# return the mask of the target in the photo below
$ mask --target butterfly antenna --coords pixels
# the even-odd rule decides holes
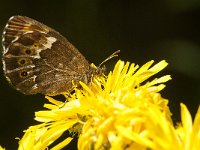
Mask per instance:
[[[118,50],[113,53],[103,61],[102,61],[98,67],[99,68],[106,62],[114,57],[117,57],[119,52],[121,51],[119,50]]]

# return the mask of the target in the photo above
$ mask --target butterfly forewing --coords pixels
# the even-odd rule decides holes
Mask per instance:
[[[56,31],[45,25],[27,17],[19,16],[12,16],[9,20],[4,30],[3,35],[3,60],[4,72],[6,77],[9,81],[12,86],[21,92],[25,94],[34,94],[38,93],[47,94],[58,94],[62,92],[69,91],[73,88],[72,80],[76,83],[80,81],[87,81],[86,78],[89,77],[92,72],[89,64],[82,54],[65,38]]]

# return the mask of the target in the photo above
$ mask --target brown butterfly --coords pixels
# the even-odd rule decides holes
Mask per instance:
[[[96,68],[92,67],[81,53],[63,36],[53,29],[37,21],[27,17],[21,16],[12,16],[8,21],[3,32],[3,36],[2,40],[3,46],[3,69],[6,77],[9,82],[14,88],[23,93],[28,95],[38,93],[55,95],[66,91],[69,92],[73,89],[73,84],[79,84],[79,81],[81,81],[87,84],[87,83],[91,82],[92,77],[96,74],[100,74],[101,67],[104,62],[113,57],[117,56],[118,50],[114,53],[104,61]]]

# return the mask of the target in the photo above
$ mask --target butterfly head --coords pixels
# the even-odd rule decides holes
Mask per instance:
[[[113,57],[117,57],[119,52],[121,51],[119,50],[116,51],[108,57],[103,61],[100,63],[98,67],[93,66],[89,66],[88,72],[84,75],[86,75],[83,81],[85,82],[83,83],[87,83],[92,82],[92,81],[94,77],[94,76],[98,75],[96,76],[103,76],[106,72],[106,68],[104,64],[109,60],[113,58]]]

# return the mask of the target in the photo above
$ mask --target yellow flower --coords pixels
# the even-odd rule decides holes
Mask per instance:
[[[163,116],[162,112],[157,109],[159,108],[154,107],[150,108],[149,112],[147,116],[146,127],[149,135],[149,139],[153,142],[152,146],[148,145],[146,145],[155,150],[199,150],[200,148],[200,119],[200,108],[199,108],[193,123],[192,124],[192,119],[190,114],[187,108],[184,104],[181,104],[181,123],[183,124],[179,124],[176,128],[164,117]]]
[[[174,135],[166,141],[159,139],[163,137],[167,138],[167,134],[172,132],[173,124],[171,120],[171,114],[167,105],[169,100],[162,98],[159,92],[166,86],[162,84],[171,79],[169,75],[154,79],[147,82],[145,81],[160,71],[167,66],[166,62],[162,61],[152,67],[153,61],[147,63],[141,67],[127,62],[126,64],[122,61],[118,61],[113,71],[108,74],[108,76],[95,76],[89,85],[80,82],[82,89],[75,89],[74,93],[70,95],[65,95],[68,101],[64,103],[56,100],[51,97],[46,96],[50,103],[43,106],[48,109],[46,110],[36,112],[34,119],[42,123],[41,124],[29,127],[22,138],[19,143],[19,149],[22,150],[30,149],[41,150],[49,147],[54,150],[61,149],[67,145],[73,138],[74,134],[79,135],[78,144],[78,149],[142,149],[158,149],[168,142],[172,142],[177,135],[175,136],[176,133],[173,128]],[[66,131],[71,132],[71,137],[66,137],[65,140],[54,146],[50,146],[54,142]],[[164,143],[159,145],[159,141],[165,142]]]
[[[181,103],[181,116],[182,124],[178,126],[176,130],[176,134],[178,135],[179,141],[181,143],[182,149],[187,150],[187,149],[192,150],[199,150],[200,148],[200,114],[200,107],[199,107],[193,122],[192,123],[192,118],[187,108],[184,104]]]
[[[0,146],[0,150],[6,150],[4,148]]]
[[[170,76],[165,76],[158,79],[155,79],[150,82],[144,83],[144,81],[164,68],[168,64],[164,61],[163,61],[154,66],[150,68],[153,62],[152,60],[143,66],[137,71],[135,70],[139,67],[133,64],[129,65],[127,62],[124,66],[124,62],[119,61],[116,65],[114,71],[108,75],[108,77],[104,84],[104,89],[100,88],[98,85],[95,93],[89,88],[83,84],[82,85],[88,94],[84,94],[86,95],[80,99],[79,98],[81,104],[87,106],[91,116],[85,123],[78,141],[78,149],[123,149],[127,148],[134,149],[144,149],[149,147],[153,147],[153,143],[148,137],[148,133],[146,129],[146,116],[150,107],[154,106],[160,110],[167,119],[171,117],[169,116],[171,115],[167,106],[168,101],[162,98],[158,92],[164,88],[163,82],[169,81]],[[168,122],[171,122],[170,118]],[[148,147],[144,146],[148,144]]]

